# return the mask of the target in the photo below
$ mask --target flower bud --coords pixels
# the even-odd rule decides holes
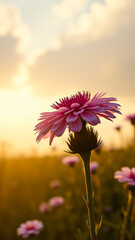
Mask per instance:
[[[80,154],[88,152],[90,152],[95,149],[96,149],[100,146],[101,142],[101,139],[98,140],[98,135],[96,131],[91,127],[90,126],[86,126],[86,124],[83,124],[83,126],[80,132],[78,132],[70,133],[69,136],[67,143],[69,150],[66,151],[69,153],[76,154],[76,153]]]

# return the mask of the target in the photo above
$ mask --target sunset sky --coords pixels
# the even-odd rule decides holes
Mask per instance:
[[[40,112],[51,111],[50,105],[55,101],[62,97],[69,96],[79,91],[89,91],[92,96],[97,92],[106,92],[108,97],[112,96],[117,98],[122,107],[123,116],[117,116],[113,123],[106,120],[102,120],[100,126],[95,127],[106,145],[119,144],[118,133],[114,131],[114,127],[119,124],[123,126],[123,134],[128,140],[132,131],[131,127],[128,123],[124,121],[124,115],[135,112],[135,49],[134,45],[135,41],[135,0],[129,0],[48,0],[4,0],[0,2],[0,109],[1,113],[0,122],[0,144],[2,152],[3,142],[5,147],[10,154],[29,153],[34,149],[39,153],[48,153],[50,150],[47,139],[38,144],[35,141],[34,127],[37,123]],[[66,138],[66,133],[63,137],[54,139],[53,146],[57,146],[62,150],[65,148],[63,143]]]

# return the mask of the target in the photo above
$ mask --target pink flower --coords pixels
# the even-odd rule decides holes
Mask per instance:
[[[60,181],[56,180],[54,182],[53,180],[50,184],[51,187],[53,188],[57,188],[61,185]]]
[[[68,157],[64,157],[62,160],[62,163],[66,165],[73,166],[80,160],[78,156],[66,156]]]
[[[107,150],[110,152],[114,152],[115,150],[116,149],[112,146]]]
[[[50,137],[49,144],[51,145],[52,141],[55,136],[59,137],[63,134],[67,126],[69,127],[69,131],[75,132],[79,132],[82,128],[82,121],[84,121],[92,125],[96,125],[101,122],[100,121],[99,117],[103,117],[109,120],[115,118],[114,113],[118,113],[121,114],[119,110],[119,104],[113,102],[118,100],[117,99],[112,97],[108,98],[104,97],[105,93],[97,93],[92,99],[89,92],[83,92],[83,95],[80,91],[77,94],[70,97],[63,98],[58,102],[52,105],[52,108],[56,110],[52,112],[45,112],[41,113],[40,122],[35,126],[35,130],[38,135],[36,139],[39,143],[42,138],[46,138]]]
[[[30,235],[35,235],[39,234],[40,230],[44,227],[42,222],[38,220],[35,220],[31,221],[27,221],[26,223],[22,223],[18,229],[17,228],[17,233],[18,235],[22,235],[23,238],[26,238]]]
[[[130,114],[126,116],[125,119],[130,121],[131,123],[131,124],[135,125],[135,114]]]
[[[98,162],[94,161],[92,162],[90,162],[90,172],[95,173],[99,166]]]
[[[58,196],[51,198],[49,201],[50,206],[53,207],[57,207],[61,206],[64,202],[64,198],[59,196]]]
[[[114,175],[114,178],[118,180],[118,182],[126,182],[130,185],[135,186],[135,168],[129,169],[131,168],[125,167],[121,168],[122,171],[116,171]]]
[[[104,208],[106,209],[104,209],[106,213],[111,213],[113,209],[112,206],[109,205]]]
[[[41,213],[46,213],[50,212],[51,208],[50,208],[49,204],[45,203],[41,203],[43,204],[40,204],[39,209]]]
[[[119,125],[115,127],[115,129],[116,131],[120,131],[121,129],[121,125],[120,127]]]

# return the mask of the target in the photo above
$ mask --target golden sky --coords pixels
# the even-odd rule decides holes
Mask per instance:
[[[112,96],[117,98],[122,107],[123,116],[118,116],[113,123],[103,120],[101,124],[97,128],[105,144],[109,145],[118,143],[118,136],[113,128],[118,124],[123,125],[123,135],[128,134],[130,139],[130,134],[132,130],[129,124],[124,121],[124,116],[129,113],[134,113],[135,107],[135,50],[134,46],[135,38],[135,20],[134,16],[135,8],[135,0],[92,0],[49,0],[31,0],[27,1],[19,0],[5,0],[0,2],[0,104],[1,117],[0,122],[0,143],[6,143],[9,153],[27,153],[35,149],[41,153],[49,151],[48,140],[42,141],[38,146],[35,142],[35,136],[33,130],[40,113],[51,110],[50,105],[56,100],[60,98],[83,90],[91,92],[92,96],[97,92],[107,92],[107,97]],[[54,140],[54,146],[57,145],[60,149],[67,134],[62,137]]]

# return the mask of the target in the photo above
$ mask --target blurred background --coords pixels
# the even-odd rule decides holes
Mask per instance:
[[[135,85],[134,77],[135,65],[135,50],[134,46],[135,36],[135,20],[134,15],[135,5],[134,1],[122,0],[80,0],[76,1],[66,0],[31,0],[27,1],[17,0],[5,0],[0,2],[0,104],[0,109],[1,113],[0,122],[0,149],[8,155],[24,154],[28,155],[35,151],[40,155],[50,151],[50,147],[48,147],[48,140],[42,141],[38,146],[35,141],[34,127],[37,123],[40,112],[50,111],[52,103],[59,100],[59,98],[72,95],[79,91],[89,91],[92,97],[97,92],[107,92],[107,97],[112,96],[117,98],[122,107],[123,116],[118,116],[114,123],[103,121],[97,128],[101,137],[106,145],[110,146],[110,144],[119,145],[119,140],[113,130],[114,126],[118,124],[123,125],[123,130],[126,137],[129,140],[132,131],[128,123],[123,121],[125,115],[133,112],[135,105],[135,97],[134,93]],[[64,138],[55,138],[53,145],[57,145],[60,152],[63,146]]]
[[[65,233],[73,239],[78,239],[77,228],[81,227],[85,232],[85,223],[82,219],[83,213],[85,218],[86,212],[85,205],[81,197],[84,190],[82,167],[80,162],[75,169],[63,167],[60,161],[64,154],[63,150],[68,149],[65,143],[67,132],[60,138],[55,138],[50,148],[48,139],[44,140],[37,144],[34,129],[41,112],[53,111],[50,106],[61,98],[74,94],[78,91],[89,91],[92,97],[98,92],[106,92],[108,97],[116,97],[121,107],[122,115],[116,117],[113,123],[103,119],[99,125],[95,127],[103,142],[103,151],[100,155],[93,153],[92,159],[102,165],[95,181],[95,189],[99,189],[97,196],[96,203],[101,202],[96,211],[101,212],[106,216],[105,207],[110,206],[114,222],[121,221],[120,209],[125,203],[119,195],[124,194],[122,188],[117,186],[113,178],[114,171],[125,164],[133,168],[134,160],[133,140],[134,136],[133,126],[124,118],[128,114],[135,113],[135,50],[134,46],[135,38],[135,0],[33,0],[0,0],[0,7],[0,133],[0,189],[1,233],[2,240],[8,240],[17,239],[16,230],[20,223],[35,218],[44,220],[47,225],[41,239],[45,236],[48,240],[61,239],[68,239]],[[60,210],[57,218],[55,213],[46,218],[39,212],[38,208],[40,203],[48,200],[52,195],[64,195],[65,200],[64,213]],[[108,234],[105,239],[114,239],[120,235],[114,226],[113,233],[111,228],[107,225],[101,234]],[[50,190],[49,185],[50,181],[57,179],[62,182],[61,188],[57,191]],[[115,191],[110,191],[110,185]],[[120,125],[120,130],[115,129]],[[119,219],[115,216],[119,213]]]

